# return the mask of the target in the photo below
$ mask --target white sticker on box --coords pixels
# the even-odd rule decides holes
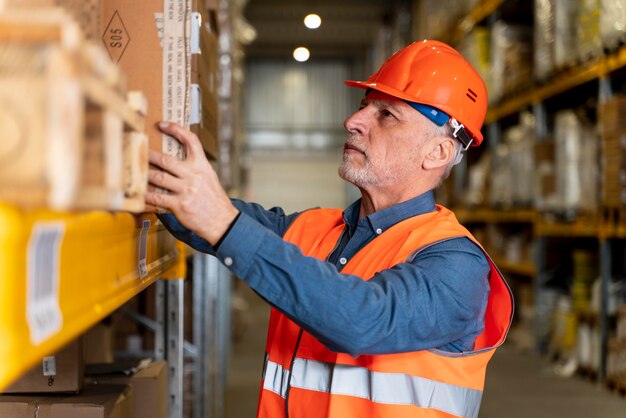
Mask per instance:
[[[55,356],[49,356],[43,358],[43,376],[56,376],[57,373],[56,368],[56,360]]]
[[[201,19],[201,15],[197,12],[193,12],[191,15],[191,29],[190,44],[190,48],[191,54],[201,54],[200,39]]]
[[[147,266],[147,250],[148,234],[151,224],[150,220],[143,220],[142,227],[139,238],[139,246],[138,253],[139,251],[138,266],[138,271],[140,279],[142,279],[146,277],[148,273]]]
[[[58,222],[40,223],[34,225],[27,249],[27,274],[26,281],[27,293],[26,310],[31,342],[36,346],[61,330],[62,324],[62,315],[59,302],[60,272],[60,265],[61,245],[65,230],[65,224]]]
[[[172,121],[184,126],[189,121],[191,65],[191,51],[189,39],[190,33],[191,0],[164,0],[163,29],[163,93],[162,114],[163,120]],[[173,155],[180,159],[185,159],[183,146],[175,139],[163,133],[163,152],[169,155]]]
[[[202,120],[201,115],[202,109],[201,94],[200,85],[195,83],[191,85],[191,109],[189,119],[189,124],[192,125],[196,124],[200,124]]]

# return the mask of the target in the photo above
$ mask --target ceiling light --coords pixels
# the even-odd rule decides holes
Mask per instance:
[[[321,23],[321,19],[319,15],[315,14],[308,14],[304,19],[304,23],[307,28],[312,29],[316,29],[320,27]]]
[[[298,47],[293,51],[293,55],[294,59],[300,62],[304,62],[308,60],[310,56],[310,53],[308,49],[304,47]]]

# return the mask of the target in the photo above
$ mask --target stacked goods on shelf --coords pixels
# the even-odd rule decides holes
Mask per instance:
[[[603,53],[603,49],[602,40],[600,34],[600,6],[601,0],[579,0],[579,6],[577,24],[577,41],[578,55],[582,61],[586,61],[592,59],[600,57]]]
[[[493,156],[492,171],[489,196],[491,206],[500,208],[529,207],[532,202],[534,190],[533,178],[534,168],[534,161],[533,150],[535,139],[535,120],[531,113],[525,112],[520,115],[520,123],[506,130],[504,134],[502,143],[498,145]]]
[[[147,97],[149,112],[146,120],[147,132],[151,149],[156,149],[184,159],[184,150],[176,140],[160,132],[156,124],[162,120],[172,121],[196,131],[208,155],[215,158],[217,153],[217,101],[216,97],[217,53],[216,16],[204,8],[199,14],[195,0],[168,0],[157,2],[147,0],[130,2],[122,0],[102,0],[101,25],[103,29],[102,40],[113,61],[118,64],[126,76],[130,88],[143,91]]]
[[[0,418],[69,418],[134,418],[133,409],[133,395],[132,388],[127,385],[92,385],[82,391],[80,395],[54,396],[48,396],[29,395],[9,396],[11,395],[0,396]]]
[[[606,381],[609,386],[615,387],[622,391],[626,390],[626,305],[622,305],[617,311],[616,328],[615,336],[609,339],[608,344],[608,348],[606,364]]]
[[[563,366],[563,373],[569,375],[573,374],[576,370],[576,360],[575,353],[576,343],[577,321],[576,315],[573,311],[571,299],[568,295],[557,295],[556,304],[552,312],[552,320],[549,347],[549,352],[552,357],[559,360]]]
[[[532,79],[532,32],[529,27],[525,26],[510,24],[500,20],[493,24],[490,43],[491,53],[491,71],[488,88],[489,94],[489,103],[497,102],[507,95],[526,87]]]
[[[490,50],[489,43],[490,39],[489,30],[483,27],[474,27],[467,35],[462,38],[457,46],[457,49],[478,72],[486,83],[489,77],[490,61]]]
[[[217,159],[218,153],[218,91],[219,81],[218,76],[219,72],[218,55],[218,39],[219,33],[216,2],[212,1],[201,0],[198,7],[201,19],[200,34],[200,49],[201,53],[194,68],[195,77],[198,81],[201,107],[201,117],[198,124],[192,125],[192,129],[197,133],[209,157]]]
[[[626,130],[623,125],[623,120],[626,115],[626,96],[617,96],[599,105],[598,115],[601,137],[601,200],[602,206],[610,211],[621,213],[626,206]]]
[[[555,153],[553,138],[545,138],[535,143],[534,148],[535,171],[534,173],[535,191],[533,199],[533,207],[539,211],[544,212],[557,206],[558,200],[558,196],[556,192]]]
[[[133,404],[135,400],[133,388],[125,382],[115,382],[124,384],[94,386],[85,384],[84,372],[85,368],[85,337],[81,336],[51,356],[44,357],[41,362],[4,390],[0,396],[0,418],[29,418],[35,416],[42,418],[64,418],[68,417],[85,418],[132,418],[136,416],[133,411]],[[146,405],[155,404],[147,401]]]
[[[601,347],[600,328],[597,314],[593,313],[578,314],[578,321],[576,347],[576,356],[579,373],[594,379],[596,378],[600,369],[600,357]]]
[[[422,14],[428,18],[424,20],[426,26],[424,29],[428,36],[434,39],[443,39],[458,22],[460,18],[468,12],[472,2],[460,0],[427,0],[422,3]]]
[[[168,418],[168,371],[167,362],[161,361],[141,360],[143,361],[131,361],[87,366],[85,387],[88,389],[94,387],[127,385],[131,387],[133,395],[132,404],[133,413],[132,418]]]
[[[626,41],[626,5],[623,0],[601,0],[600,21],[600,34],[603,46],[609,49],[615,49]]]
[[[82,32],[87,39],[92,40],[99,40],[101,34],[100,15],[101,0],[7,0],[7,7],[13,9],[32,9],[58,6],[65,9],[74,19],[79,25]]]
[[[594,214],[598,208],[598,154],[596,128],[573,110],[569,109],[558,112],[555,116],[555,173],[557,201],[555,207],[550,208],[559,214],[569,218],[578,214]]]
[[[147,359],[114,360],[112,342],[114,338],[113,324],[108,320],[97,324],[85,333],[51,356],[44,357],[41,362],[2,391],[0,397],[0,417],[23,418],[35,416],[32,412],[32,406],[41,405],[38,417],[55,418],[77,417],[128,418],[166,418],[168,414],[168,368],[166,362]],[[61,410],[51,414],[50,409]],[[72,415],[66,411],[72,407]]]
[[[571,287],[572,306],[575,313],[582,314],[588,313],[590,309],[592,286],[598,275],[597,267],[598,263],[597,256],[594,251],[582,250],[578,249],[573,251],[572,255],[573,269],[573,279]]]
[[[579,6],[579,0],[555,0],[554,17],[554,61],[555,69],[562,69],[575,65],[578,56],[577,41],[578,25],[577,25]]]
[[[555,0],[535,0],[534,5],[534,16],[535,20],[534,27],[534,48],[533,53],[534,63],[534,78],[539,81],[544,81],[551,75],[554,68],[554,41],[555,33],[554,29],[555,21]]]
[[[70,343],[62,349],[50,356],[44,357],[39,363],[2,391],[1,393],[7,394],[34,393],[77,393],[81,391],[83,387],[83,381],[85,361],[85,340],[81,337]]]
[[[127,98],[123,77],[99,45],[84,40],[76,22],[63,9],[53,8],[31,9],[8,9],[0,14],[0,99],[4,103],[1,119],[6,133],[0,147],[0,200],[28,208],[46,206],[56,209],[95,209],[140,211],[144,210],[143,195],[147,178],[147,138],[143,135],[145,107],[140,93],[134,93],[131,99]]]

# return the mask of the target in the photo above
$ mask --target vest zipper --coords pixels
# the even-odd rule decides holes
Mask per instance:
[[[291,388],[291,381],[292,373],[297,353],[298,348],[303,334],[303,330],[304,329],[300,328],[296,343],[294,349],[294,353],[291,360],[288,378],[287,381],[287,386],[285,400],[285,418],[289,418],[289,410],[288,412],[289,404],[289,396]]]
[[[287,386],[285,398],[285,417],[289,418],[289,410],[288,412],[289,404],[289,396],[291,388],[291,380],[293,368],[296,359],[299,346],[303,333],[302,327],[300,327],[299,333],[297,339],[294,349],[293,354],[290,365],[289,373],[287,381]],[[330,257],[338,247],[345,232],[346,228],[344,225],[344,229],[338,240],[335,245],[326,258],[326,262],[328,262]]]

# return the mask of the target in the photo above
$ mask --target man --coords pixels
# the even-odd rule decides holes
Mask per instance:
[[[188,150],[185,162],[152,151],[149,161],[163,170],[150,172],[150,182],[170,193],[148,193],[146,202],[173,212],[160,218],[174,235],[199,250],[213,254],[273,306],[268,335],[266,358],[258,417],[477,417],[487,364],[497,346],[503,342],[510,325],[513,303],[509,289],[489,257],[449,210],[435,204],[432,192],[461,158],[461,152],[482,141],[481,128],[486,113],[487,93],[479,74],[452,48],[434,40],[413,43],[395,54],[365,82],[346,81],[347,85],[367,89],[360,108],[344,122],[347,135],[339,175],[359,188],[363,197],[346,209],[315,209],[287,216],[278,208],[270,210],[226,197],[195,136],[177,125],[163,124],[161,130],[179,139]]]

